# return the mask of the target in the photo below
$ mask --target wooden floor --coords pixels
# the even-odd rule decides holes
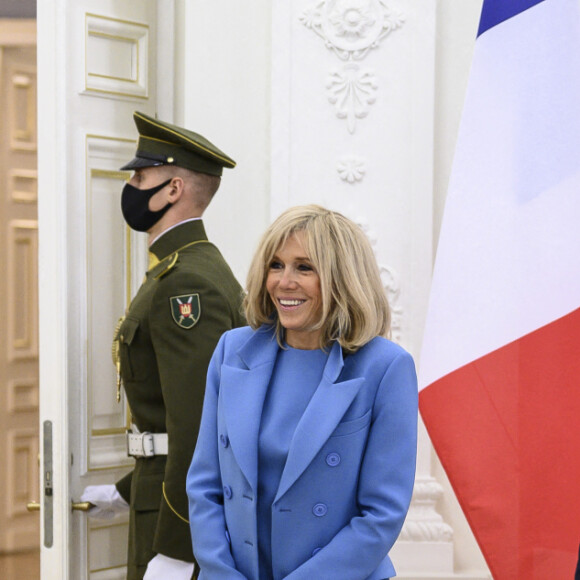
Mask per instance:
[[[33,551],[8,555],[4,554],[0,554],[0,580],[40,580],[40,551]]]

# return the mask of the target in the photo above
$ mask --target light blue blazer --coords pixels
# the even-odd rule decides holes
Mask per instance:
[[[344,357],[338,343],[332,347],[321,381],[296,428],[272,510],[272,563],[274,580],[380,580],[396,574],[388,554],[403,525],[413,490],[417,443],[417,386],[414,362],[405,350],[384,338],[376,338],[355,353]],[[210,363],[199,439],[186,480],[194,554],[201,568],[199,580],[258,580],[258,550],[256,496],[258,487],[258,440],[262,408],[279,347],[270,326],[254,331],[247,326],[224,333]]]

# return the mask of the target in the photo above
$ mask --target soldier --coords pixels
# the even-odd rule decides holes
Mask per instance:
[[[107,518],[130,508],[128,579],[191,580],[195,568],[190,535],[185,481],[198,433],[208,362],[223,331],[245,324],[241,311],[242,290],[218,249],[208,241],[201,217],[219,186],[223,167],[234,168],[235,162],[200,135],[135,111],[134,119],[140,135],[135,159],[120,169],[135,171],[122,193],[122,209],[125,220],[133,230],[148,232],[150,264],[145,279],[116,331],[114,349],[118,354],[118,368],[131,410],[133,426],[128,435],[128,453],[136,458],[134,470],[114,485],[88,486],[81,499],[95,504],[88,514],[93,517]]]

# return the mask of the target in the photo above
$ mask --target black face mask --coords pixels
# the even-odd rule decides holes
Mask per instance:
[[[152,197],[170,183],[170,179],[150,189],[140,189],[126,183],[122,191],[121,206],[123,215],[126,222],[132,229],[141,232],[145,232],[158,222],[170,207],[172,203],[168,202],[161,210],[153,211],[149,210],[149,202]]]

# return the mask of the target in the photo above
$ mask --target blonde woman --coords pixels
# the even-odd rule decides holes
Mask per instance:
[[[252,261],[248,277],[245,313],[249,326],[224,333],[210,362],[200,434],[187,479],[194,553],[201,569],[199,580],[268,580],[285,578],[295,580],[385,580],[396,574],[388,554],[400,531],[410,503],[415,473],[417,421],[417,390],[415,368],[410,354],[387,339],[390,318],[389,308],[372,248],[360,228],[341,214],[313,205],[289,208],[267,230]]]

